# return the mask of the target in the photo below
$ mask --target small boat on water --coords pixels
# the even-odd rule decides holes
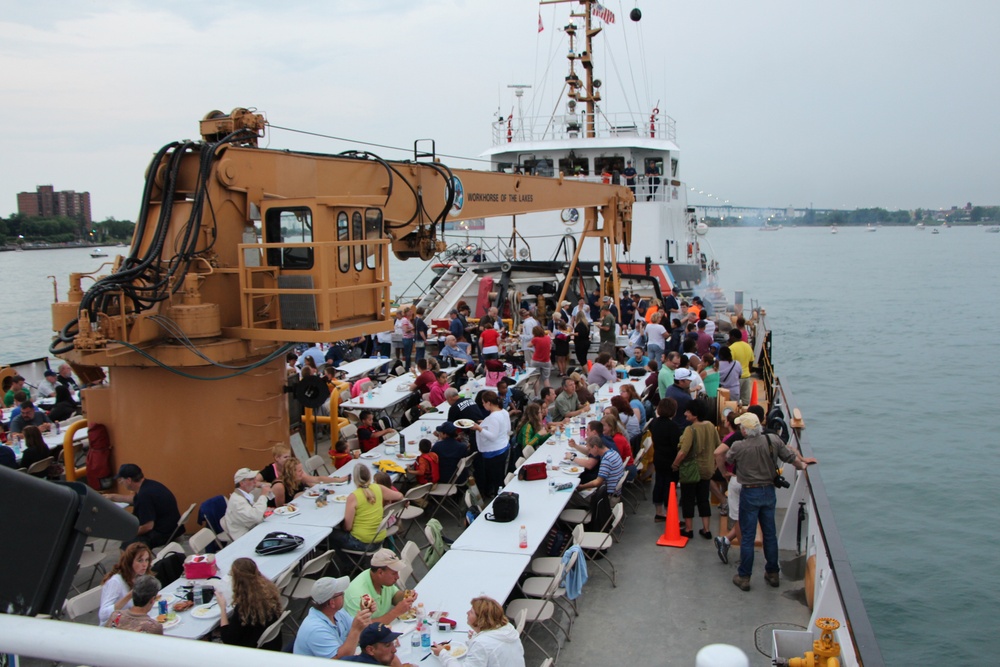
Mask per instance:
[[[831,226],[830,231],[831,234],[837,234],[838,232],[838,230],[836,226]]]
[[[932,228],[931,233],[934,234],[939,234],[940,232],[938,228]]]
[[[877,231],[877,227],[869,223],[866,228],[867,233],[868,232],[875,232]]]
[[[986,230],[987,233],[1000,233],[1000,226],[996,225],[995,225],[988,227]]]
[[[92,258],[96,258],[107,257],[109,253],[100,248],[95,248],[91,251],[90,255]]]
[[[924,231],[925,229],[925,224],[922,222],[918,222],[915,227],[918,231]]]

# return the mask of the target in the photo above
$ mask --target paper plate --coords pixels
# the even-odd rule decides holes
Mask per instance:
[[[565,474],[576,476],[582,474],[583,470],[584,470],[582,466],[566,466],[562,465],[559,467],[559,471]]]
[[[182,620],[180,615],[178,613],[174,619],[165,622],[160,625],[164,630],[172,628],[180,624]]]
[[[373,452],[369,452],[365,453],[361,453],[360,458],[367,459],[373,459],[377,458],[381,455],[380,454]]]
[[[274,510],[274,514],[279,516],[292,515],[298,513],[299,509],[295,506],[285,505]]]
[[[449,653],[452,657],[460,659],[465,657],[468,652],[468,648],[466,644],[460,642],[456,642],[452,641],[454,642],[450,642],[450,646]]]
[[[454,422],[454,425],[459,428],[467,429],[475,426],[475,422],[469,419],[459,419]]]
[[[398,458],[406,460],[413,460],[419,457],[418,456],[418,455],[410,453],[409,453],[398,454]]]
[[[339,495],[328,498],[331,502],[340,503],[346,503],[348,496],[346,495]]]
[[[200,619],[210,619],[219,617],[221,615],[221,611],[217,603],[211,603],[194,607],[190,612],[193,617]]]

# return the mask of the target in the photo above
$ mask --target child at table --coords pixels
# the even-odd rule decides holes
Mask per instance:
[[[431,451],[432,445],[431,441],[425,438],[420,441],[419,446],[420,455],[409,470],[414,476],[417,484],[437,483],[440,479],[439,470],[439,459],[437,454]]]
[[[348,443],[341,439],[335,443],[334,447],[330,449],[329,454],[330,455],[332,464],[335,470],[342,467],[352,460],[352,456],[348,449]]]

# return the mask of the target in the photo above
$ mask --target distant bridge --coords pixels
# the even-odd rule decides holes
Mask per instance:
[[[699,218],[708,217],[721,219],[738,217],[747,218],[772,218],[785,219],[802,218],[810,211],[818,215],[831,213],[837,209],[827,209],[783,207],[756,207],[721,205],[695,205],[696,211]]]

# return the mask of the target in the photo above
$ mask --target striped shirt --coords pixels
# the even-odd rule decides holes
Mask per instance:
[[[609,495],[615,495],[615,490],[617,485],[625,470],[622,458],[619,453],[612,449],[608,449],[602,457],[599,468],[598,475],[606,484]]]

